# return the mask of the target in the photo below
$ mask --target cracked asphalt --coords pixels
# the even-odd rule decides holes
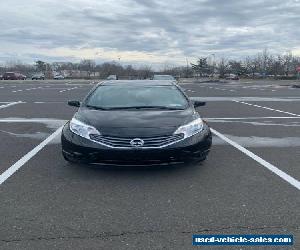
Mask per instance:
[[[199,165],[190,164],[164,167],[105,167],[93,168],[82,165],[72,165],[64,161],[61,153],[59,138],[56,138],[35,155],[0,186],[0,249],[197,249],[225,249],[224,247],[192,247],[192,234],[293,234],[295,242],[291,247],[231,247],[227,249],[300,249],[300,191],[289,183],[237,149],[214,136],[212,150],[206,162]],[[300,135],[300,117],[239,103],[232,101],[248,98],[247,103],[254,104],[299,115],[300,90],[269,81],[205,82],[187,80],[181,83],[187,94],[207,101],[207,105],[198,109],[203,117],[215,129],[296,179],[300,180],[300,146],[296,143]],[[94,85],[89,81],[57,81],[53,82],[25,81],[0,81],[0,130],[1,174],[68,120],[77,110],[66,105],[67,100],[81,100]],[[19,101],[23,102],[1,109],[1,105]]]

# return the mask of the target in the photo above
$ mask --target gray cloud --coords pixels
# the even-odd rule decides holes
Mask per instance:
[[[16,54],[22,59],[22,51],[26,49],[23,56],[28,60],[31,55],[43,54],[48,58],[55,57],[60,59],[64,55],[47,55],[45,51],[61,48],[79,50],[85,48],[91,49],[95,48],[110,51],[152,54],[156,56],[162,55],[164,59],[170,57],[170,61],[175,55],[182,58],[189,57],[194,58],[198,56],[213,53],[217,55],[234,56],[253,54],[267,47],[272,51],[277,52],[300,49],[299,45],[300,33],[297,31],[300,23],[299,13],[300,9],[300,0],[247,0],[241,1],[231,0],[221,1],[217,0],[163,1],[131,0],[102,1],[92,0],[65,0],[64,2],[56,0],[47,0],[43,1],[33,0],[26,1],[20,0],[5,0],[0,3],[1,14],[0,19],[1,26],[0,41],[0,60],[10,54]]]

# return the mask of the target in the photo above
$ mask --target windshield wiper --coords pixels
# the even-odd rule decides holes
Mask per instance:
[[[161,106],[137,106],[119,107],[103,107],[88,105],[85,106],[91,109],[100,110],[126,110],[137,109],[135,110],[144,109],[152,109],[169,110],[183,110],[184,108],[175,107]]]
[[[184,108],[175,107],[159,106],[130,106],[128,107],[114,107],[108,108],[106,109],[113,110],[117,110],[121,109],[119,110],[132,109],[155,109],[172,110],[181,110]]]
[[[85,106],[91,109],[100,110],[109,110],[107,108],[99,107],[97,106],[87,105]]]

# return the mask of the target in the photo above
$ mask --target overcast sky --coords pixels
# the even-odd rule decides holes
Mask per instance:
[[[214,54],[218,57],[224,56],[234,58],[241,56],[252,55],[266,48],[275,53],[286,53],[290,51],[300,55],[300,0],[200,0],[173,1],[127,0],[0,0],[0,7],[1,12],[0,19],[1,26],[0,39],[0,62],[19,60],[31,63],[38,59],[50,61],[78,61],[83,58],[95,59],[99,62],[116,60],[124,63],[161,65],[168,64],[186,64],[186,59],[193,62],[197,57]]]

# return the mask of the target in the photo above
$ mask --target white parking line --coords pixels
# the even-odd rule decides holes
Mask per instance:
[[[64,89],[58,92],[60,92],[61,93],[67,91],[74,90],[72,89],[77,89],[79,87],[72,87],[74,88]]]
[[[233,141],[217,131],[211,128],[212,133],[213,133],[221,139],[228,143],[251,158],[257,162],[261,165],[265,167],[278,176],[299,190],[300,190],[300,182],[296,179],[289,175],[270,163],[266,161],[260,157],[243,147],[237,143]]]
[[[44,88],[40,86],[41,87],[36,87],[24,89],[22,89],[11,91],[14,93],[18,92],[27,91],[39,89],[40,89]]]
[[[0,185],[3,183],[18,170],[33,157],[49,143],[56,137],[61,133],[62,127],[61,127],[58,129],[42,142],[29,152],[20,159],[14,164],[10,167],[4,172],[0,175]]]
[[[48,118],[36,118],[38,119],[32,118],[18,118],[14,119],[6,118],[2,118],[4,119],[0,119],[0,123],[32,123],[49,122],[57,122],[55,121],[67,122],[67,120],[60,119]]]
[[[3,105],[0,106],[0,109],[3,109],[14,105],[24,103],[21,101],[17,101],[19,102],[13,102]]]
[[[271,108],[265,106],[255,105],[257,104],[252,104],[245,102],[241,101],[233,100],[235,102],[251,106],[262,108],[264,109],[273,111],[287,114],[295,116],[300,117],[300,115],[293,113],[280,110]]]
[[[289,116],[287,117],[277,117],[269,116],[267,117],[230,117],[232,118],[228,117],[223,117],[225,118],[219,117],[214,117],[216,118],[212,117],[203,117],[204,120],[252,120],[259,119],[257,120],[262,119],[300,119],[300,117]],[[0,121],[1,123],[1,118]]]

